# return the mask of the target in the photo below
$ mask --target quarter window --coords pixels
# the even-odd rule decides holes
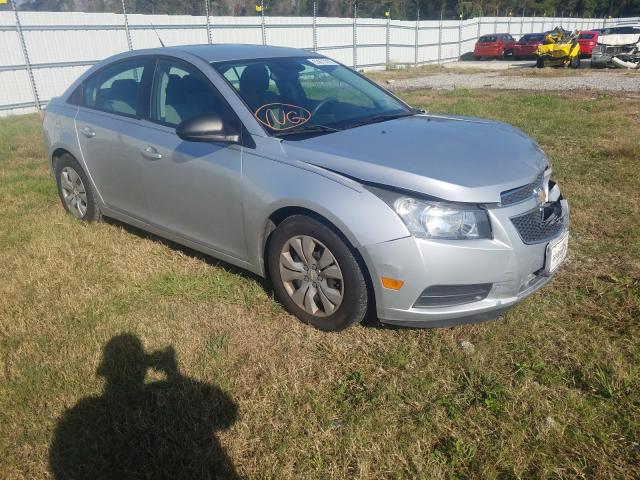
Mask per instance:
[[[84,82],[84,103],[87,107],[114,113],[128,115],[136,115],[138,108],[138,101],[141,83],[145,64],[145,60],[137,60],[121,62],[104,69]]]

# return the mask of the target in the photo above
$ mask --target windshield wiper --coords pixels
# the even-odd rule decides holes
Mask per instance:
[[[272,135],[279,137],[283,137],[288,136],[305,134],[324,133],[331,133],[340,131],[341,129],[324,125],[310,125],[310,126],[291,129],[288,130],[278,131]]]
[[[399,118],[416,115],[423,112],[416,109],[414,109],[409,112],[405,112],[389,114],[382,114],[374,115],[348,125],[348,128],[352,128],[365,125],[382,122]]]

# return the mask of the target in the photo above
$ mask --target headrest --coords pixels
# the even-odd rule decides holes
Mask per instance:
[[[111,97],[124,98],[134,98],[137,94],[138,84],[135,80],[131,79],[122,79],[113,81],[110,91]]]
[[[268,90],[269,86],[269,73],[265,65],[258,64],[254,64],[246,67],[245,68],[241,75],[240,82],[240,92],[263,92]]]

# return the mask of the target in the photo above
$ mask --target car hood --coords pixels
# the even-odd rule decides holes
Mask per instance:
[[[597,42],[599,44],[607,46],[622,46],[627,45],[640,44],[640,35],[635,33],[633,34],[618,34],[602,35],[598,37]]]
[[[298,141],[285,140],[281,143],[283,151],[288,157],[324,168],[362,181],[410,190],[450,201],[481,203],[499,203],[501,192],[524,185],[532,181],[547,165],[546,157],[536,143],[518,129],[504,123],[468,117],[421,114],[363,126]]]

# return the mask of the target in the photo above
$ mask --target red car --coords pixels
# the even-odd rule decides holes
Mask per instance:
[[[577,40],[580,45],[580,54],[584,56],[591,56],[593,50],[597,43],[598,33],[597,31],[580,31]]]
[[[473,57],[478,60],[483,57],[494,58],[503,58],[513,53],[513,49],[516,43],[514,38],[509,34],[505,33],[501,34],[490,34],[481,36],[475,45]]]
[[[520,59],[529,57],[533,57],[537,47],[543,43],[545,35],[544,33],[531,33],[523,35],[520,39],[515,45],[513,49],[513,55],[516,59]]]

